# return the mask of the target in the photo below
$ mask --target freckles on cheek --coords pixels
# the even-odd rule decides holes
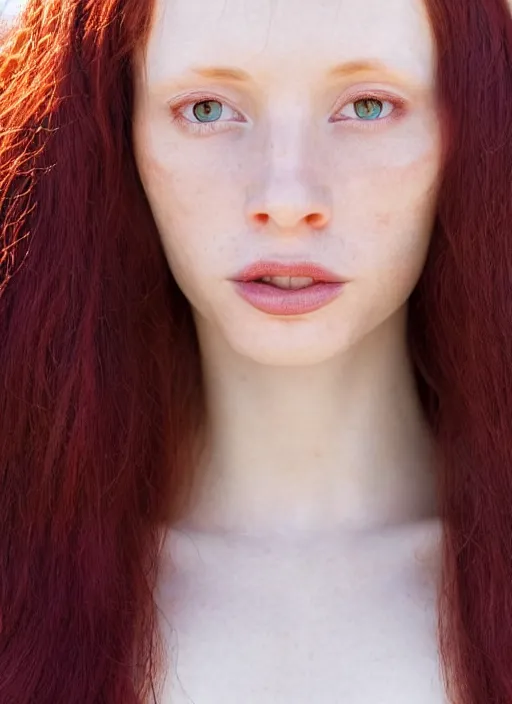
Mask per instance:
[[[139,159],[139,167],[142,182],[152,210],[156,220],[169,224],[170,217],[185,217],[190,210],[190,198],[186,198],[186,187],[177,171],[170,168],[168,164],[146,150]]]
[[[344,228],[350,235],[350,249],[365,272],[393,268],[393,277],[403,286],[415,278],[421,268],[427,250],[433,223],[436,195],[435,187],[437,172],[436,162],[425,155],[426,163],[421,159],[412,160],[407,166],[392,166],[368,171],[365,178],[359,177],[352,180],[349,196],[345,201],[348,206],[343,210]]]
[[[427,217],[435,205],[440,172],[438,161],[434,156],[427,154],[403,166],[388,167],[377,172],[366,185],[370,199],[370,203],[366,202],[368,212],[372,212],[377,224],[385,228],[401,213],[404,218],[416,217],[420,219]]]
[[[166,177],[166,171],[161,163],[155,156],[147,142],[142,141],[137,144],[136,155],[139,172],[143,183],[148,194],[160,187]]]

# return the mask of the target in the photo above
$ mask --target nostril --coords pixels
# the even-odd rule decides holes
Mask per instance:
[[[326,224],[326,218],[320,213],[312,213],[306,217],[307,224],[316,227],[320,227]]]
[[[327,218],[320,213],[313,213],[305,217],[305,219],[308,225],[315,228],[323,227],[327,223]],[[269,221],[269,215],[264,213],[258,213],[254,215],[254,218],[259,225],[267,225]]]

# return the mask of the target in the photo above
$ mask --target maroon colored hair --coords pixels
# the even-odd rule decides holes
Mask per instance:
[[[157,632],[153,594],[164,526],[180,519],[186,510],[194,477],[194,453],[205,417],[199,352],[190,307],[171,275],[139,178],[132,150],[133,56],[145,47],[154,5],[148,0],[29,0],[17,24],[2,36],[0,54],[0,704],[140,704],[149,700],[165,660]],[[447,690],[456,704],[510,704],[512,700],[512,19],[505,0],[426,0],[438,48],[437,90],[444,126],[446,157],[435,226],[426,267],[410,301],[409,335],[421,396],[439,447],[439,509],[443,525],[443,569],[439,608],[439,644]]]

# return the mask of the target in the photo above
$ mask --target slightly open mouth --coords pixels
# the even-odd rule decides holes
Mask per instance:
[[[280,276],[272,277],[266,276],[252,281],[255,283],[262,284],[285,290],[297,290],[310,287],[321,282],[317,281],[310,277],[292,277]]]

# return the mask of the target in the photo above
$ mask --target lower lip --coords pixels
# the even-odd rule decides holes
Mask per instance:
[[[320,282],[301,289],[283,289],[267,284],[253,281],[247,282],[235,281],[235,287],[240,296],[258,310],[269,314],[290,316],[303,314],[315,311],[325,306],[337,297],[343,287],[343,283],[324,283]]]

